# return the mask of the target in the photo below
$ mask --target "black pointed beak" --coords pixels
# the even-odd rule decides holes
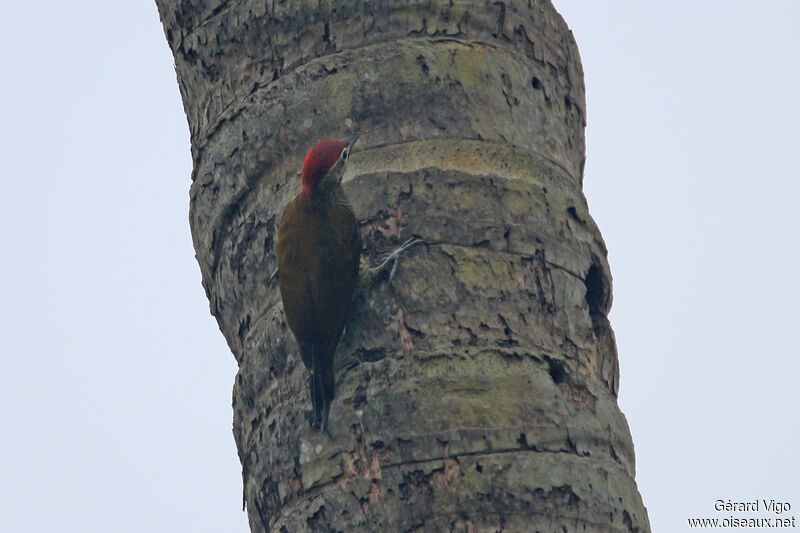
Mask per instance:
[[[349,147],[350,151],[352,151],[353,147],[356,143],[358,140],[360,136],[360,134],[356,134],[346,139],[346,141]]]

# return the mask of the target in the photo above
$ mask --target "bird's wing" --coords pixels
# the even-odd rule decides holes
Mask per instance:
[[[341,334],[354,293],[358,279],[361,245],[357,219],[349,205],[337,203],[328,211],[330,231],[324,236],[320,248],[325,250],[319,258],[320,264],[320,313],[325,318],[325,338],[335,337],[334,346]]]
[[[294,199],[286,208],[279,227],[277,252],[280,275],[279,282],[287,320],[298,341],[334,348],[341,334],[357,281],[361,245],[357,219],[347,204],[336,202],[324,210],[309,209],[298,199]]]

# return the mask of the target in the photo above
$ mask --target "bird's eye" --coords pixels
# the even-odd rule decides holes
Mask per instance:
[[[346,147],[342,150],[341,157],[344,159],[348,157],[348,148]]]

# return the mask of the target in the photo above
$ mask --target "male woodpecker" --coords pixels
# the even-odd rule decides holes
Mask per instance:
[[[311,373],[311,396],[313,408],[313,425],[324,430],[335,389],[333,366],[334,352],[344,329],[346,317],[359,281],[368,284],[385,278],[393,279],[401,252],[424,241],[412,237],[388,256],[378,267],[368,268],[361,258],[361,245],[357,220],[343,191],[341,183],[348,158],[360,135],[356,135],[344,140],[322,140],[309,150],[304,161],[301,180],[301,191],[285,208],[278,230],[277,253],[279,285],[287,321],[298,343],[302,360]]]
[[[346,140],[322,140],[310,149],[304,160],[301,182],[301,191],[285,208],[278,230],[277,255],[280,291],[288,324],[298,343],[302,360],[311,373],[311,396],[313,408],[313,426],[325,429],[331,403],[334,397],[334,381],[333,362],[335,349],[343,332],[345,321],[359,278],[361,246],[357,220],[340,184],[349,155],[359,136],[355,135]]]

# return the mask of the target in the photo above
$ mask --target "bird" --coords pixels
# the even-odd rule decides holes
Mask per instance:
[[[278,266],[269,281],[279,275],[279,287],[287,322],[297,342],[302,361],[311,374],[312,426],[325,431],[335,390],[333,363],[336,348],[344,330],[349,308],[358,289],[364,290],[385,279],[392,281],[397,270],[401,254],[415,245],[425,243],[422,239],[411,237],[389,254],[379,266],[371,268],[361,255],[362,246],[358,221],[341,185],[349,157],[360,135],[355,135],[343,140],[324,139],[318,142],[309,150],[304,160],[301,176],[301,190],[285,207],[279,224],[276,248]]]
[[[324,139],[318,142],[309,150],[303,163],[300,192],[285,207],[280,221],[276,246],[280,291],[287,323],[297,342],[302,361],[311,374],[312,426],[325,430],[335,390],[333,363],[335,350],[344,330],[346,317],[358,284],[361,261],[361,243],[358,221],[341,185],[348,158],[360,135],[355,135],[345,140]]]

